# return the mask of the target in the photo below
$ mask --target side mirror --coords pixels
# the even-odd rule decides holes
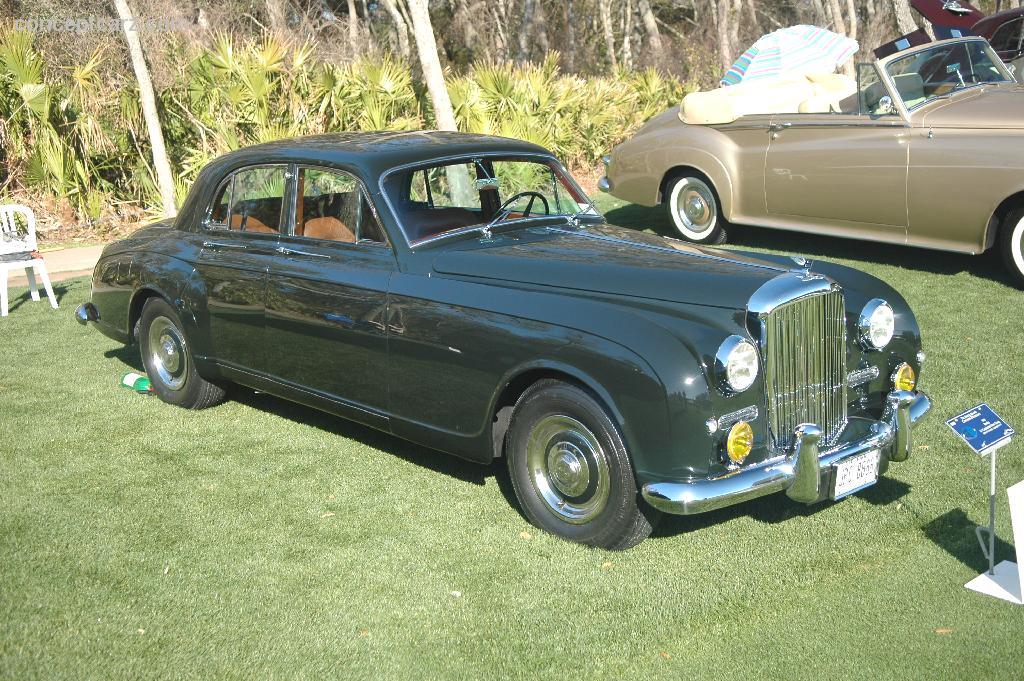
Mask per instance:
[[[894,115],[899,114],[890,96],[884,94],[878,101],[878,105],[877,109],[880,114]]]

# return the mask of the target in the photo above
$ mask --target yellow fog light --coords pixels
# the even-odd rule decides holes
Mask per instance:
[[[893,387],[898,390],[911,391],[915,389],[916,385],[916,376],[914,371],[909,364],[903,363],[895,370],[892,376]]]
[[[753,446],[754,436],[751,426],[747,422],[739,421],[731,427],[727,438],[726,447],[728,456],[731,461],[736,464],[741,464],[749,454]]]

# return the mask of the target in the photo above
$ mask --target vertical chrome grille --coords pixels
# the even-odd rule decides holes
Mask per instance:
[[[776,449],[787,449],[792,445],[794,428],[801,423],[814,423],[822,429],[824,444],[831,444],[839,435],[847,421],[846,388],[846,331],[843,292],[834,291],[814,295],[781,305],[762,318],[764,359],[770,433]]]

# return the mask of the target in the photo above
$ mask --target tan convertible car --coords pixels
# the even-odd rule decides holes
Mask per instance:
[[[643,205],[664,204],[681,236],[697,243],[722,243],[727,223],[748,224],[977,254],[996,246],[1019,283],[1024,286],[1024,90],[983,38],[945,40],[902,51],[876,62],[858,65],[857,80],[834,74],[802,77],[767,85],[744,84],[686,96],[682,105],[649,121],[634,137],[615,148],[605,160],[607,169],[598,186],[619,198]]]

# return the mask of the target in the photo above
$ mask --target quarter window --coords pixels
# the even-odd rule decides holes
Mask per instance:
[[[231,230],[266,233],[276,233],[280,231],[286,183],[284,166],[261,166],[238,171],[235,175],[231,195],[229,226]]]
[[[1019,51],[1021,46],[1021,32],[1024,25],[1024,19],[1019,18],[1000,27],[994,34],[990,42],[993,48],[999,52],[1011,52],[1015,53]]]
[[[215,226],[223,228],[227,226],[231,195],[231,188],[233,176],[228,176],[217,189],[213,203],[211,207],[210,218],[211,226]]]

